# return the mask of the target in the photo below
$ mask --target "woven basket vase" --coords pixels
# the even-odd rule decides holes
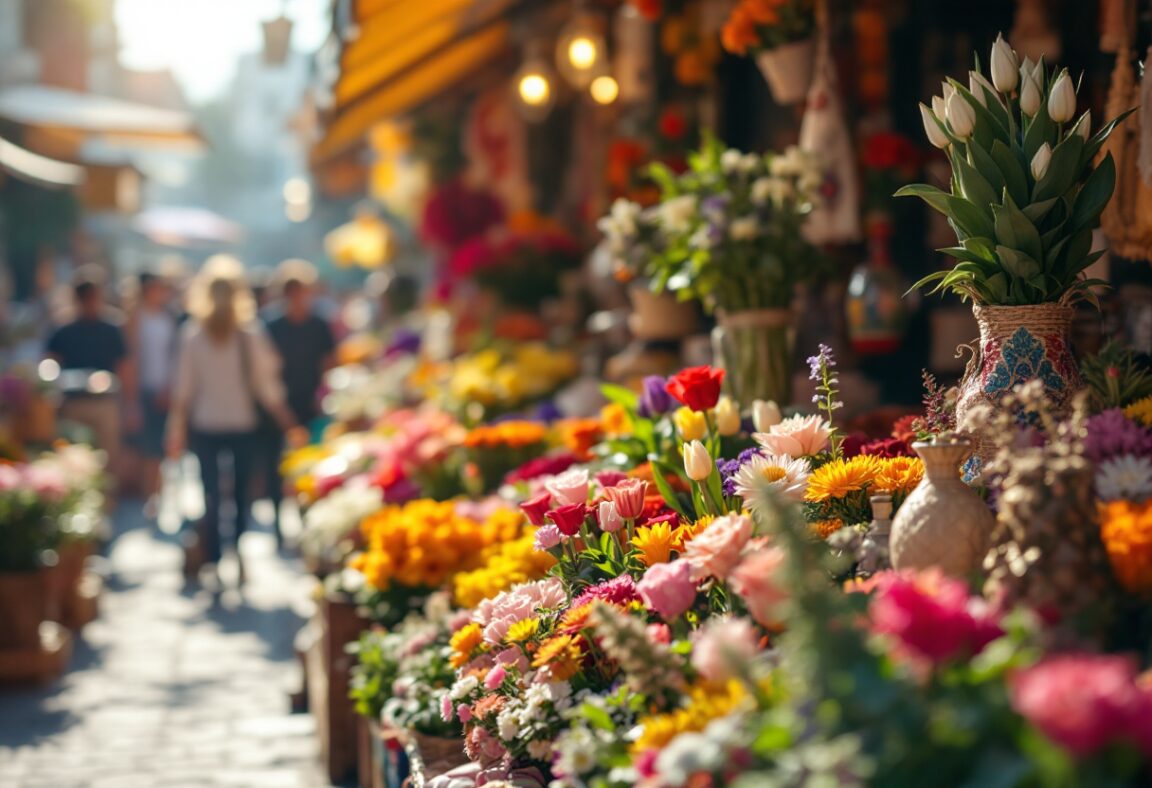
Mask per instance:
[[[1074,394],[1084,386],[1069,345],[1068,332],[1075,311],[1067,304],[1051,303],[1027,306],[973,306],[980,332],[979,345],[961,381],[957,407],[957,423],[963,425],[974,407],[984,403],[999,409],[1003,397],[1018,385],[1036,379],[1042,383],[1058,417],[1067,414]],[[989,442],[975,434],[975,460],[978,465],[988,458]],[[1020,413],[1016,416],[1023,424],[1026,414]]]

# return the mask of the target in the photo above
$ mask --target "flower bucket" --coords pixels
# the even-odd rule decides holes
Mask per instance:
[[[697,307],[692,301],[679,301],[674,294],[668,292],[658,293],[651,292],[646,283],[639,283],[627,289],[633,310],[628,320],[628,326],[634,337],[644,340],[678,340],[692,333],[697,324]]]
[[[726,372],[726,384],[732,397],[743,407],[749,407],[755,399],[773,400],[782,406],[791,401],[793,346],[794,342],[793,315],[791,309],[778,308],[737,311],[733,312],[717,311],[717,326],[713,331],[714,353],[719,364]]]
[[[760,52],[756,57],[756,63],[768,83],[774,98],[778,104],[787,105],[798,103],[805,99],[812,80],[816,47],[813,38],[794,42]]]
[[[33,650],[41,648],[40,625],[46,618],[50,604],[50,587],[47,569],[27,572],[12,572],[0,573],[0,650]]]
[[[970,413],[983,403],[999,409],[1002,398],[1018,385],[1035,379],[1040,381],[1057,417],[1066,416],[1073,397],[1084,385],[1069,346],[1068,335],[1074,311],[1070,305],[1052,303],[1026,306],[974,306],[973,311],[979,326],[980,336],[977,352],[970,360],[961,382],[957,404],[957,423],[962,427]],[[986,460],[984,443],[977,434],[976,460]],[[1021,413],[1016,416],[1023,422],[1028,417]]]

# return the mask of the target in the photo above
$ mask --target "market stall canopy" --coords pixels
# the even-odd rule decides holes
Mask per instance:
[[[334,106],[323,138],[313,152],[314,161],[328,160],[361,141],[375,123],[403,114],[448,91],[510,51],[510,26],[508,18],[522,0],[357,0],[352,8],[357,36],[343,47],[339,64],[339,76],[333,89]]]
[[[163,206],[146,209],[133,220],[133,229],[157,244],[182,247],[210,244],[232,244],[240,242],[244,237],[243,229],[240,225],[207,209],[192,207]]]
[[[16,178],[41,186],[51,188],[62,188],[76,186],[84,181],[84,168],[78,165],[58,161],[26,150],[0,137],[0,170]]]
[[[159,108],[111,97],[73,91],[42,85],[21,85],[0,90],[0,119],[6,120],[57,135],[72,137],[77,145],[93,137],[113,142],[194,149],[203,147],[204,141],[195,128],[192,116],[184,111]]]

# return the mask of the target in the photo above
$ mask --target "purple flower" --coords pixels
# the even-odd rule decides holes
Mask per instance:
[[[643,380],[638,411],[643,418],[651,419],[662,415],[672,409],[673,401],[671,396],[666,389],[667,382],[664,377],[656,375],[646,376]]]
[[[736,494],[735,485],[735,477],[741,467],[753,457],[760,453],[757,448],[749,448],[741,452],[735,459],[727,460],[721,458],[716,461],[722,484],[722,491],[725,496],[732,496]]]
[[[810,370],[810,379],[818,381],[822,379],[822,372],[825,368],[830,369],[836,367],[836,362],[830,347],[822,343],[818,347],[818,354],[807,359]]]
[[[1131,455],[1139,457],[1152,457],[1152,431],[1127,418],[1121,409],[1109,409],[1089,418],[1087,425],[1087,434],[1084,442],[1085,452],[1089,459],[1096,463],[1121,455]]]
[[[408,329],[398,328],[393,336],[392,340],[385,350],[385,358],[391,358],[398,355],[416,354],[419,351],[421,343],[421,334]]]
[[[730,199],[724,195],[713,195],[704,199],[701,203],[701,213],[713,223],[721,223],[725,220],[728,206]]]

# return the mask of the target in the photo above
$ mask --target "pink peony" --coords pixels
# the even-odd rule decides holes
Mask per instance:
[[[642,514],[644,507],[644,500],[648,485],[646,481],[635,479],[627,479],[603,490],[605,497],[616,504],[620,516],[625,519],[635,519]]]
[[[1152,755],[1152,690],[1139,686],[1134,659],[1118,655],[1082,654],[1065,654],[1050,657],[1015,674],[1010,680],[1011,702],[1016,711],[1029,720],[1049,738],[1077,756],[1087,757],[1118,740],[1138,745],[1147,755]]]
[[[805,416],[797,415],[784,420],[770,428],[768,432],[755,433],[753,437],[768,454],[777,456],[784,455],[795,458],[810,456],[823,452],[828,446],[832,430],[828,422],[818,415]]]
[[[554,477],[550,482],[546,483],[546,488],[552,493],[557,506],[565,504],[577,504],[583,506],[587,501],[590,483],[588,470],[583,468],[572,468]]]
[[[722,617],[709,619],[695,635],[691,659],[693,667],[708,681],[723,682],[733,677],[740,668],[754,659],[759,649],[759,637],[755,628],[748,620],[743,618]]]
[[[686,560],[676,560],[671,562],[655,564],[647,569],[637,586],[640,595],[647,606],[668,620],[674,619],[686,612],[694,603],[697,592],[696,582],[691,578],[692,566]]]
[[[613,533],[620,530],[624,524],[615,503],[611,501],[601,501],[597,510],[597,518],[598,524],[601,530],[608,533]]]
[[[990,642],[1004,634],[984,599],[970,596],[968,588],[964,583],[947,577],[937,569],[917,573],[893,573],[886,575],[879,581],[869,608],[873,631],[894,636],[902,649],[937,664],[978,654]]]
[[[744,601],[752,618],[767,629],[777,627],[781,621],[781,604],[789,598],[786,590],[777,582],[776,574],[786,559],[784,551],[775,546],[765,546],[747,553],[729,576],[729,582],[732,588]]]
[[[686,546],[684,557],[692,567],[691,578],[698,581],[710,576],[724,581],[740,561],[741,553],[751,537],[753,528],[751,518],[741,515],[729,515],[715,519],[703,532],[693,538]]]

